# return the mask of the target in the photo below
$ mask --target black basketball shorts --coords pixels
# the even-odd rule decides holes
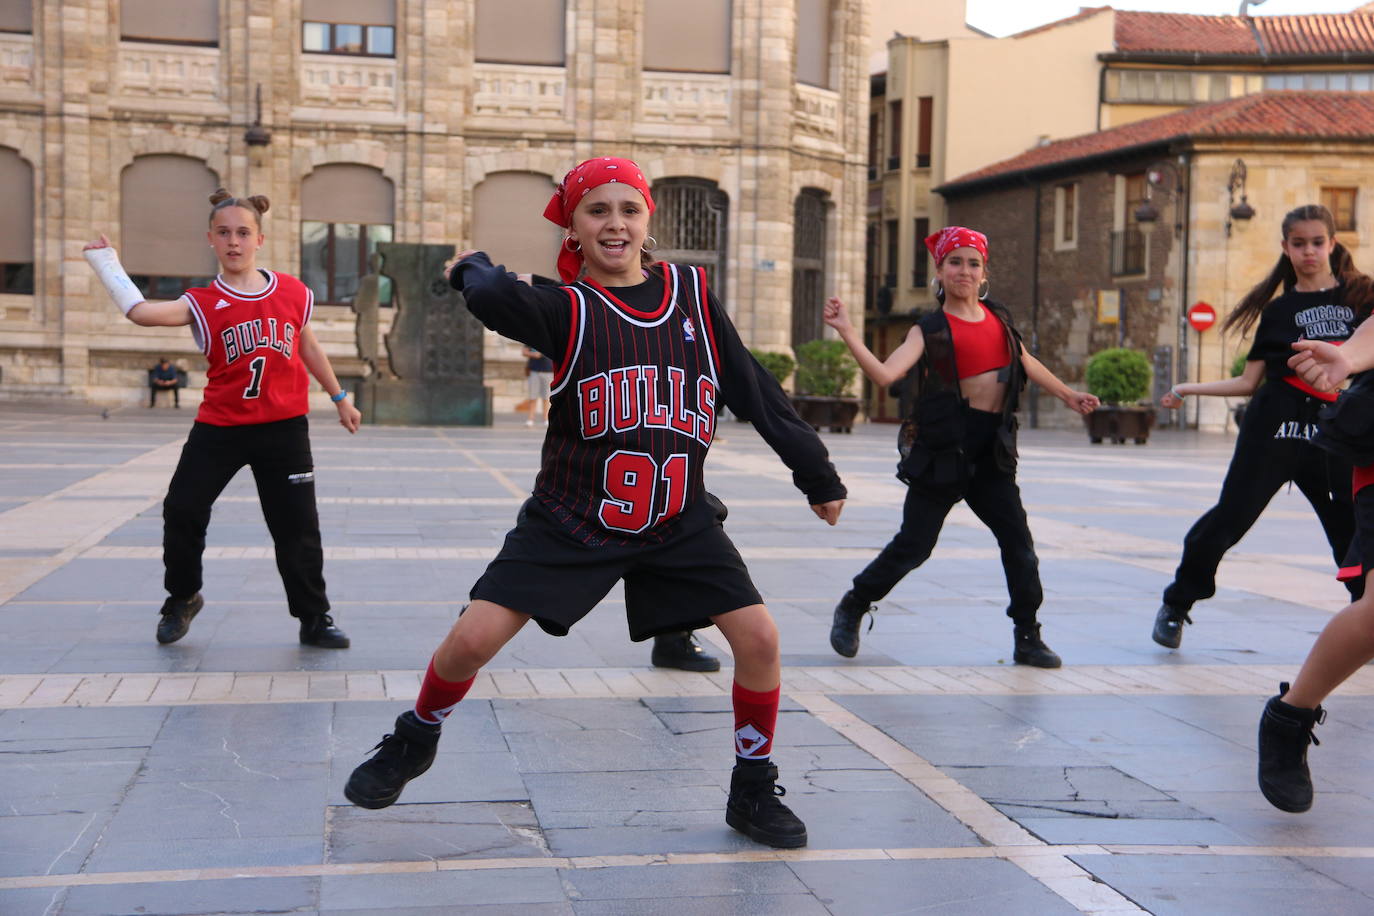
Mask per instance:
[[[640,641],[661,633],[709,627],[712,616],[763,602],[738,552],[723,529],[724,506],[706,526],[660,544],[590,547],[573,539],[538,501],[530,498],[520,510],[516,526],[507,534],[503,547],[473,587],[469,598],[487,600],[530,616],[548,633],[562,637],[603,599],[618,581],[624,579],[627,622],[631,640]]]

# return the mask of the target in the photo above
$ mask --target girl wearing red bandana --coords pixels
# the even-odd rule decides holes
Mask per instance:
[[[1047,668],[1060,667],[1061,659],[1041,640],[1037,614],[1043,595],[1034,548],[1016,480],[1015,407],[1028,377],[1081,415],[1098,407],[1097,397],[1068,387],[1025,349],[1006,308],[986,298],[988,243],[984,234],[962,227],[947,227],[924,240],[936,263],[936,296],[942,307],[921,319],[885,361],[867,349],[840,299],[830,299],[823,312],[826,323],[837,330],[870,380],[885,388],[905,378],[912,412],[902,425],[898,477],[908,484],[901,528],[879,555],[859,574],[834,611],[830,643],[836,652],[850,658],[858,652],[860,623],[905,575],[921,565],[933,550],[946,515],[960,499],[992,530],[999,544],[1010,597],[1007,613],[1014,623],[1014,662]]]
[[[269,206],[267,197],[235,198],[222,188],[211,194],[208,239],[222,270],[209,287],[188,289],[181,299],[149,302],[127,276],[106,236],[86,245],[83,254],[113,299],[132,323],[146,327],[189,326],[209,365],[202,403],[164,500],[164,585],[169,595],[161,609],[155,638],[164,645],[181,639],[202,607],[202,558],[213,502],[244,464],[253,470],[265,520],[271,533],[290,614],[299,619],[299,642],[319,648],[348,648],[349,640],[329,616],[307,420],[309,383],[307,371],[332,395],[340,423],[353,434],[362,417],[338,382],[328,358],[309,325],[314,295],[296,278],[256,267],[256,254],[265,240],[260,223]]]
[[[448,279],[484,325],[554,359],[555,369],[540,474],[500,552],[471,590],[471,601],[434,654],[414,709],[401,715],[373,758],[355,769],[344,792],[361,807],[380,808],[393,804],[407,781],[425,772],[434,756],[442,721],[465,695],[479,669],[531,619],[550,634],[563,636],[622,579],[632,639],[717,625],[734,653],[735,763],[725,821],[757,841],[781,848],[806,845],[806,827],[782,802],[770,756],[780,690],[778,631],[722,525],[726,508],[703,487],[702,469],[721,405],[750,422],[784,461],[815,515],[832,526],[838,519],[846,493],[817,434],[798,417],[776,382],[748,353],[717,299],[706,287],[704,270],[651,261],[648,228],[654,205],[648,182],[634,161],[605,157],[586,161],[566,175],[543,214],[566,231],[557,265],[564,285],[527,285],[477,251],[461,251]]]

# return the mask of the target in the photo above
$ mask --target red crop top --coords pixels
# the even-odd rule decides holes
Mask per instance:
[[[984,314],[982,321],[970,321],[945,313],[949,322],[959,379],[962,379],[1007,366],[1011,359],[1002,322],[985,306],[980,304]]]

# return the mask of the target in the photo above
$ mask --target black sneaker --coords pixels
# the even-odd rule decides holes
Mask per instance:
[[[657,635],[654,639],[654,644],[651,654],[651,664],[657,667],[664,667],[696,672],[714,672],[720,670],[721,665],[719,659],[708,654],[698,642],[691,630]]]
[[[1258,780],[1260,789],[1266,799],[1277,808],[1286,812],[1299,813],[1309,810],[1313,800],[1313,788],[1306,757],[1308,745],[1320,743],[1313,733],[1314,726],[1325,720],[1325,711],[1320,705],[1315,709],[1305,709],[1287,704],[1279,698],[1287,693],[1290,684],[1283,682],[1280,686],[1280,694],[1269,699],[1262,714],[1258,734]]]
[[[341,649],[350,647],[350,640],[344,632],[335,626],[331,616],[326,613],[315,617],[301,618],[299,640],[301,644],[322,648]]]
[[[726,814],[726,824],[758,842],[778,848],[797,848],[807,845],[807,834],[805,826],[788,807],[777,799],[787,793],[784,788],[776,785],[778,770],[775,765],[753,766],[737,764],[733,770]]]
[[[204,601],[201,593],[196,593],[188,598],[181,599],[170,597],[165,601],[160,611],[161,616],[156,633],[156,640],[162,644],[174,643],[188,632],[191,621],[204,606]]]
[[[1181,644],[1183,625],[1192,623],[1187,609],[1178,608],[1165,602],[1158,610],[1152,634],[1153,641],[1162,646],[1173,649],[1179,648]]]
[[[869,631],[873,625],[873,616],[877,607],[856,597],[851,589],[840,600],[834,610],[830,641],[832,648],[841,656],[852,658],[857,654],[860,641],[859,627],[864,615],[869,615]]]
[[[1044,643],[1040,636],[1040,628],[1039,624],[1025,626],[1019,625],[1014,626],[1014,646],[1013,661],[1018,664],[1050,669],[1062,667],[1062,659]]]
[[[345,797],[357,806],[370,809],[384,808],[395,802],[408,782],[426,772],[434,760],[441,729],[439,725],[429,725],[420,721],[411,709],[396,718],[394,733],[386,734],[373,749],[378,753],[354,769],[344,789]]]

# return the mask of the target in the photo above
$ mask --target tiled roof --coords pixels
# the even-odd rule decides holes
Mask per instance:
[[[1191,138],[1374,139],[1374,94],[1327,92],[1267,92],[1184,109],[1172,113],[1035,147],[1014,157],[956,177],[937,189],[942,192],[966,185],[1067,164],[1078,160]]]
[[[1125,53],[1139,53],[1268,56],[1338,55],[1347,52],[1374,53],[1374,4],[1368,4],[1348,13],[1240,17],[1233,15],[1201,15],[1115,10],[1115,51]],[[1083,7],[1079,13],[1012,36],[1019,38],[1089,18],[1112,8],[1108,6]]]

